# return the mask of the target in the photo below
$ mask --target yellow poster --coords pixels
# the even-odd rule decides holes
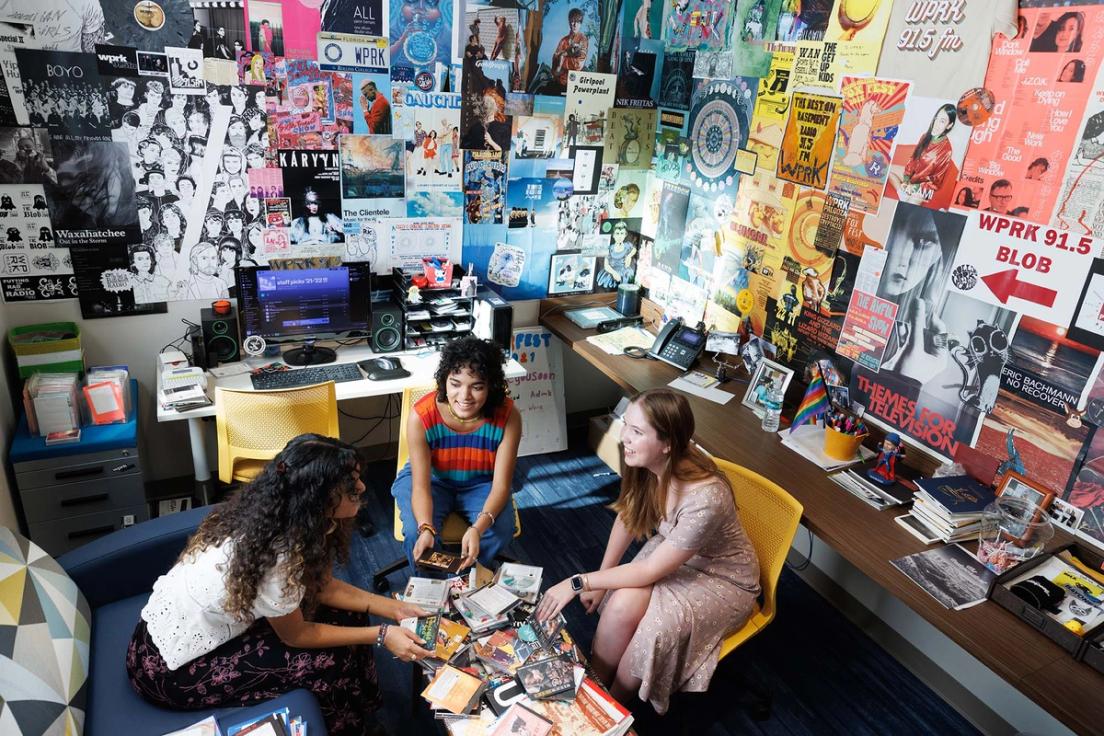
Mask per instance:
[[[757,168],[773,173],[777,165],[778,150],[782,142],[783,134],[790,103],[790,78],[794,61],[793,45],[772,44],[768,47],[773,53],[770,69],[767,75],[760,79],[747,147],[758,155]]]
[[[825,40],[831,42],[840,42],[835,52],[839,71],[846,74],[875,74],[893,3],[893,0],[837,0],[836,11],[831,14]]]
[[[826,187],[834,142],[840,114],[841,98],[805,93],[793,93],[789,116],[778,158],[777,177],[800,185],[822,189]]]

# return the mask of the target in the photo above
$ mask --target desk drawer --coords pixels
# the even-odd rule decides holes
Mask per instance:
[[[68,551],[121,528],[128,516],[133,517],[133,522],[138,523],[149,519],[148,505],[144,503],[136,506],[38,523],[29,524],[30,538],[55,557]]]
[[[16,464],[15,469],[17,483],[21,492],[46,487],[92,480],[99,480],[141,473],[140,461],[136,450],[130,449],[101,453],[95,453],[51,461],[42,460]]]
[[[121,477],[90,480],[82,482],[58,485],[21,492],[21,497],[28,524],[32,524],[144,504],[146,500],[143,481],[141,474],[133,474]]]

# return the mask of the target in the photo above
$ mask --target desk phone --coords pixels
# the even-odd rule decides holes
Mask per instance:
[[[689,370],[704,350],[706,337],[703,329],[686,326],[681,318],[677,318],[670,321],[662,328],[649,352],[650,356],[684,370]]]

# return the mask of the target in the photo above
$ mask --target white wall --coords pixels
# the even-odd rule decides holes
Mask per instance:
[[[7,363],[0,357],[0,449],[6,460],[8,449],[16,421],[16,417],[7,388]],[[19,528],[12,498],[13,490],[9,485],[9,478],[7,468],[3,466],[0,470],[0,525],[16,530]],[[10,320],[12,309],[6,305],[0,307],[0,338],[6,340],[6,333],[13,324]]]

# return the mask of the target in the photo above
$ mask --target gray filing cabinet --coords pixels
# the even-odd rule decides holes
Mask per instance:
[[[56,556],[112,531],[149,518],[141,461],[137,444],[137,419],[135,415],[126,423],[83,428],[80,442],[46,447],[43,438],[29,434],[25,417],[21,417],[11,448],[10,456],[31,539],[52,555]],[[132,379],[132,407],[137,405],[137,384]]]

